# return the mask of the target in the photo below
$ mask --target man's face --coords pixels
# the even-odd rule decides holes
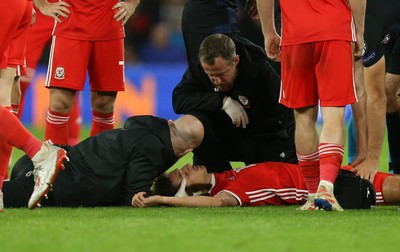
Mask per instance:
[[[206,74],[207,74],[211,81],[218,90],[222,92],[227,92],[231,90],[237,75],[237,65],[239,61],[239,57],[240,56],[236,55],[234,61],[232,62],[226,60],[221,57],[217,57],[213,65],[209,65],[202,61],[201,60],[201,64]]]
[[[191,187],[189,186],[200,184],[204,184],[207,182],[203,179],[205,179],[207,172],[207,170],[205,166],[196,166],[198,165],[193,166],[189,164],[186,164],[185,166],[180,169],[177,169],[169,173],[168,176],[172,183],[174,187],[179,187],[181,184],[183,178],[187,179],[186,180],[186,188]]]

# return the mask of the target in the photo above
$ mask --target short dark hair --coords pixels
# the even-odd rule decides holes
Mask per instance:
[[[174,196],[177,192],[179,189],[180,183],[178,186],[174,186],[169,178],[166,173],[162,173],[155,181],[153,187],[153,195],[170,196]]]
[[[214,65],[216,57],[221,57],[224,59],[233,63],[236,55],[236,48],[233,40],[229,37],[223,34],[212,34],[204,39],[200,45],[199,52],[199,59],[209,65]]]

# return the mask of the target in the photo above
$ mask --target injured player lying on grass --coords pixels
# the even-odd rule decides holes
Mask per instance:
[[[298,165],[275,162],[265,162],[227,171],[220,173],[207,173],[205,166],[193,166],[188,164],[169,173],[164,173],[155,181],[153,195],[148,197],[143,191],[135,195],[132,200],[132,205],[136,207],[146,207],[160,205],[191,207],[253,206],[270,205],[303,205],[308,199],[308,193]],[[380,172],[376,174],[373,185],[366,180],[360,178],[350,171],[353,167],[343,166],[335,182],[335,195],[340,205],[345,209],[371,208],[376,205],[387,205],[400,203],[400,176]],[[323,210],[338,210],[334,204],[328,205]],[[310,207],[305,210],[317,210],[311,202]]]

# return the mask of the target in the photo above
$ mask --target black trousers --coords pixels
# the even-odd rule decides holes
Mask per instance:
[[[32,172],[34,167],[32,162],[30,158],[25,155],[18,160],[15,164],[12,170],[11,176],[9,181],[3,181],[3,195],[4,207],[8,208],[28,207],[28,202],[33,191],[34,187],[33,173]],[[53,197],[51,191],[48,194],[48,199],[43,199],[41,205],[53,205]]]
[[[282,135],[281,133],[260,135],[253,134],[245,129],[235,127],[227,114],[223,112],[213,113],[191,112],[187,114],[195,115],[203,123],[205,130],[205,135],[202,144],[193,151],[194,155],[194,164],[207,166],[208,172],[220,172],[231,169],[230,161],[237,161],[249,164],[270,161],[292,163],[297,163],[294,139],[292,135]],[[293,134],[294,129],[290,129],[288,134]]]

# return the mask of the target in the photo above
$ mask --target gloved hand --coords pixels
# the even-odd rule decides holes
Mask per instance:
[[[229,97],[225,97],[223,101],[223,103],[222,110],[227,114],[228,114],[232,121],[235,126],[238,127],[246,128],[246,127],[249,122],[249,120],[246,112],[241,104],[237,101]]]

